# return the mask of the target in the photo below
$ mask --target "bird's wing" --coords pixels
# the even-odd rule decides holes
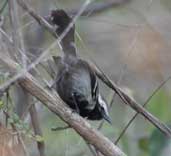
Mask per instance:
[[[86,94],[87,92],[86,98],[87,98],[89,103],[89,107],[93,110],[96,104],[97,98],[99,92],[98,83],[96,75],[89,65],[86,61],[80,59],[78,62],[77,66],[80,66],[78,67],[80,71],[80,82],[84,83],[86,91],[85,89]]]
[[[91,91],[92,99],[95,100],[97,99],[97,96],[99,92],[99,90],[97,78],[95,73],[91,67],[86,61],[82,60],[80,62],[82,63],[84,68],[85,68],[85,71],[86,69],[88,74],[89,72],[91,87]]]

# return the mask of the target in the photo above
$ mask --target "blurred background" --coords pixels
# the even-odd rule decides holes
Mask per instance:
[[[76,43],[78,48],[78,52],[80,57],[94,62],[115,82],[126,92],[133,98],[141,104],[144,104],[149,97],[153,94],[157,87],[171,75],[171,54],[170,50],[171,40],[171,0],[119,0],[115,3],[111,0],[95,0],[90,4],[91,8],[86,15],[80,17],[76,22]],[[83,156],[92,155],[84,140],[72,129],[68,129],[61,131],[51,131],[51,127],[60,127],[66,125],[46,108],[36,103],[37,113],[40,125],[43,135],[39,140],[45,141],[45,153],[49,156],[63,155],[68,156]],[[118,146],[129,156],[169,156],[171,152],[171,144],[170,140],[165,138],[158,130],[142,117],[138,116],[134,121],[120,140]],[[35,22],[36,21],[18,6],[18,14],[20,21],[20,25],[19,29],[23,35],[24,48],[26,49],[28,58],[32,61],[39,56],[41,52],[49,47],[55,39]],[[112,126],[105,122],[100,131],[112,141],[115,142],[126,125],[135,113],[131,108],[123,104],[121,100],[116,96],[114,98],[112,107],[110,113],[112,120]],[[150,100],[145,108],[162,121],[169,125],[171,121],[171,81],[167,81]],[[64,9],[70,13],[77,12],[85,1],[81,0],[26,0],[36,11],[40,15],[45,16],[49,14],[50,10],[57,8]],[[35,141],[26,136],[25,138],[26,146],[30,156],[39,155]],[[10,26],[9,11],[8,5],[1,14],[4,18],[4,30],[11,36],[12,30]],[[50,82],[51,80],[43,68],[38,66],[33,73],[43,85],[42,79]],[[114,94],[110,89],[100,82],[101,91],[108,103],[110,103]],[[62,55],[61,49],[57,46],[51,50],[48,57],[42,61],[46,64],[49,59],[54,55]],[[11,91],[12,100],[14,104],[18,99],[15,98],[14,91]],[[27,114],[23,122],[28,124],[31,118]],[[90,122],[93,127],[97,128],[100,122]],[[5,0],[0,0],[0,6],[4,6]],[[97,6],[103,6],[97,12]],[[104,6],[109,3],[107,7]]]

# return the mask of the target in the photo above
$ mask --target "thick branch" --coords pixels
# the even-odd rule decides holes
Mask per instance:
[[[105,137],[100,133],[91,127],[89,123],[87,122],[81,117],[75,113],[64,104],[57,94],[56,98],[38,84],[34,78],[28,73],[23,77],[18,80],[19,82],[27,91],[38,99],[50,110],[57,115],[69,125],[74,128],[77,133],[81,136],[88,142],[93,145],[102,153],[107,156],[125,156],[125,154],[116,146],[108,139]],[[5,56],[1,56],[1,61],[2,61],[12,70],[16,71],[17,67],[17,64],[13,61]]]

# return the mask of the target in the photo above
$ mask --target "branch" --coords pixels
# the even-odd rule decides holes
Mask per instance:
[[[29,156],[29,152],[28,152],[22,137],[21,134],[16,127],[15,124],[11,123],[10,123],[13,130],[17,132],[17,135],[20,142],[22,146],[23,150],[25,154],[25,156]],[[9,116],[8,112],[3,111],[4,114],[9,118],[10,118],[10,114]]]
[[[3,2],[3,4],[1,8],[0,9],[0,16],[2,14],[4,10],[8,3],[8,0],[5,0],[5,2]]]
[[[95,65],[91,63],[92,68],[94,69],[98,77],[109,87],[116,92],[116,93],[122,100],[125,104],[129,106],[137,112],[141,114],[143,116],[149,121],[164,134],[169,137],[171,137],[171,130],[168,126],[161,122],[160,122],[158,118],[157,118],[147,111],[146,110],[143,106],[139,104],[130,97],[123,91],[111,80]]]
[[[74,128],[76,132],[86,140],[86,141],[94,146],[102,153],[106,156],[125,156],[125,154],[116,146],[108,139],[102,135],[102,134],[91,127],[89,123],[85,121],[82,117],[75,113],[73,113],[73,111],[67,107],[65,103],[64,104],[57,94],[55,98],[54,95],[52,95],[46,90],[40,86],[32,76],[28,73],[26,73],[24,77],[18,80],[21,85],[31,94],[41,101],[47,108],[57,115],[64,121],[69,125]],[[11,70],[16,71],[17,71],[17,65],[14,61],[7,57],[2,54],[1,54],[0,58]]]
[[[33,17],[34,17],[35,20],[46,29],[55,37],[57,37],[57,36],[54,29],[53,28],[47,21],[36,13],[32,8],[32,7],[25,3],[24,0],[16,0],[18,3],[23,9],[24,10],[25,10]]]
[[[31,121],[34,131],[35,135],[38,135],[43,137],[42,130],[41,130],[38,118],[38,117],[37,113],[38,114],[34,103],[30,108],[29,112],[30,112]],[[39,152],[40,156],[45,156],[45,145],[44,141],[38,142],[40,141],[37,141],[37,145]]]
[[[101,12],[107,9],[109,9],[115,6],[115,7],[118,6],[128,3],[130,0],[109,0],[111,1],[101,2],[99,3],[95,2],[90,5],[85,9],[81,15],[82,16],[86,16],[90,14],[92,15],[93,13],[93,15]],[[79,9],[74,9],[70,11],[68,11],[68,15],[69,14],[73,16],[76,15]]]
[[[15,61],[17,61],[21,63],[20,60],[21,62],[19,55],[18,49],[20,46],[20,38],[18,32],[17,34],[17,29],[19,26],[19,22],[16,10],[16,6],[15,3],[17,3],[13,0],[8,0],[9,11],[10,25],[11,23],[12,36],[13,44],[14,42],[12,49],[14,50],[10,51],[10,54]]]
[[[126,125],[125,127],[121,132],[118,138],[116,139],[115,144],[116,146],[123,135],[124,135],[126,131],[134,120],[138,115],[140,113],[136,112]],[[169,76],[166,80],[161,83],[154,91],[145,102],[143,105],[144,108],[147,104],[148,104],[151,99],[164,85],[165,84],[171,79],[171,76]]]

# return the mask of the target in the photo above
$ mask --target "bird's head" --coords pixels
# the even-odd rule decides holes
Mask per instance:
[[[57,10],[51,10],[50,15],[49,15],[46,17],[45,18],[48,22],[49,23],[54,26],[58,35],[60,35],[68,26],[72,21],[72,19],[64,10],[60,9],[61,10],[55,9]],[[74,30],[74,25],[71,27],[69,32]]]
[[[98,106],[99,112],[100,112],[103,119],[104,119],[111,124],[111,122],[112,124],[111,119],[109,115],[108,107],[105,101],[99,93],[98,98]]]

